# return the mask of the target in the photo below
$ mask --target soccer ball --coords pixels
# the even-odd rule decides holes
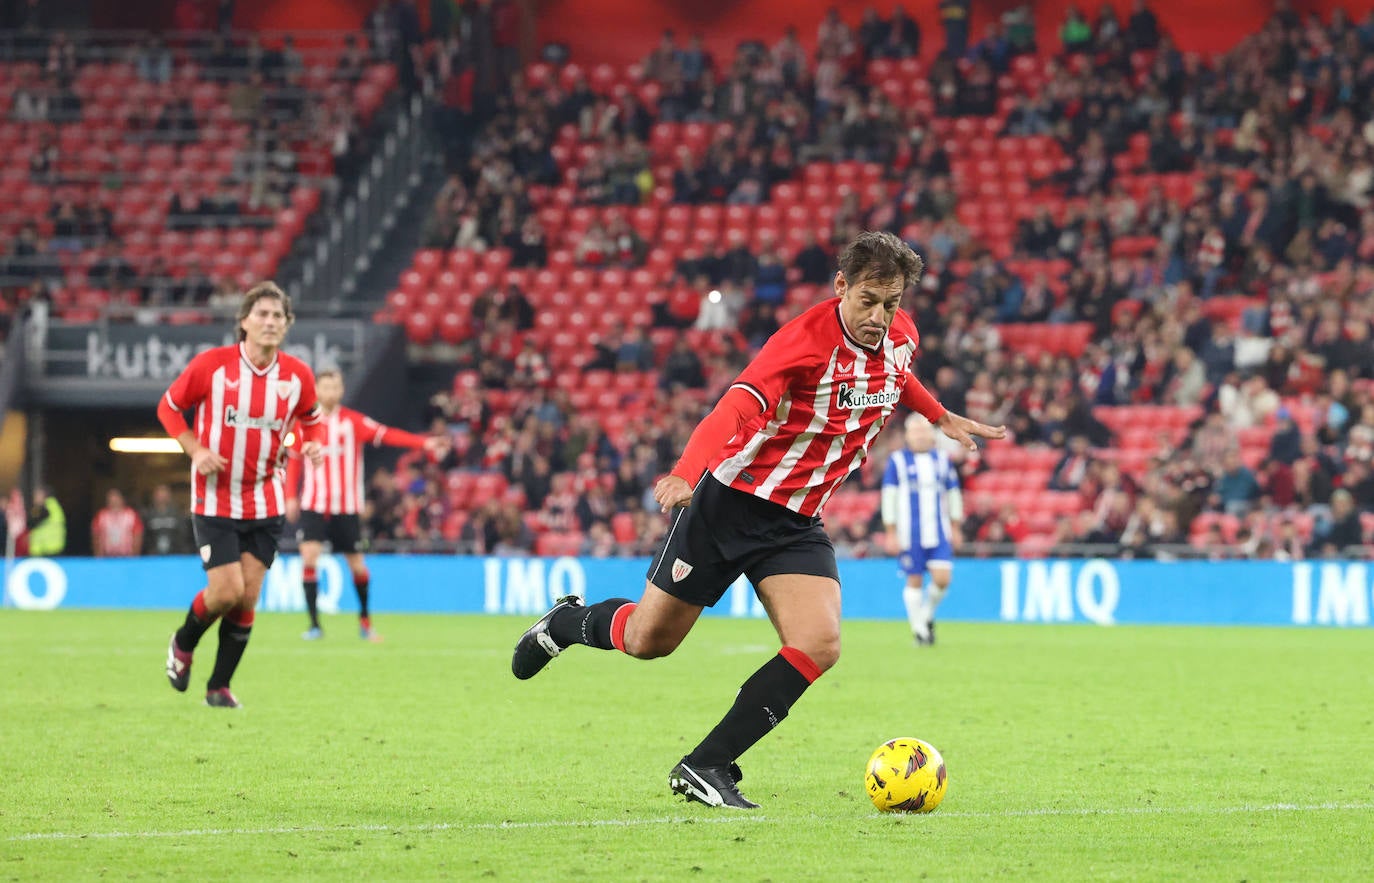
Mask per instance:
[[[946,765],[939,751],[928,743],[916,738],[899,738],[885,742],[874,751],[867,765],[865,777],[866,790],[875,806],[883,812],[931,812],[938,807],[946,793],[947,781]]]

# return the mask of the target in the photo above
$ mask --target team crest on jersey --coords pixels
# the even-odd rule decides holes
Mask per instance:
[[[680,558],[676,558],[673,564],[671,572],[671,576],[674,583],[679,582],[687,577],[693,571],[693,566],[684,561]]]
[[[276,384],[276,389],[277,393],[280,398],[285,398],[290,394],[292,387],[292,381],[280,380]]]

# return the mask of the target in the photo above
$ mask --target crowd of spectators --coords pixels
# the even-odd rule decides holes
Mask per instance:
[[[330,192],[356,175],[368,150],[368,130],[345,94],[362,80],[369,64],[389,60],[353,34],[336,50],[299,49],[289,34],[280,45],[266,46],[254,35],[214,29],[217,20],[186,17],[188,23],[201,22],[202,30],[179,32],[175,38],[109,39],[94,33],[77,37],[38,27],[9,30],[5,64],[13,88],[3,125],[27,145],[27,183],[49,189],[51,198],[39,214],[14,204],[1,209],[0,225],[17,233],[0,237],[0,316],[31,299],[52,301],[72,269],[128,252],[131,224],[119,216],[128,190],[155,183],[164,189],[156,200],[166,208],[161,230],[191,234],[203,229],[272,228],[277,211],[290,206],[296,188],[307,186]],[[205,306],[217,289],[234,290],[239,282],[205,265],[173,266],[166,256],[135,263],[125,260],[113,276],[98,275],[89,281],[109,284],[110,300],[130,305]],[[168,179],[156,180],[148,176],[147,151],[219,150],[230,128],[247,126],[247,136],[238,142],[232,166],[207,169],[175,168]],[[118,119],[104,119],[111,106],[90,101],[103,86],[82,74],[87,65],[126,64],[134,76],[132,100],[117,105]],[[194,95],[197,84],[214,85],[220,105],[199,104]],[[141,224],[136,232],[145,237],[159,233]],[[92,142],[78,136],[84,128]]]
[[[485,96],[474,136],[450,153],[452,176],[433,213],[425,244],[434,248],[508,246],[521,266],[539,266],[548,253],[531,191],[571,181],[581,203],[634,205],[666,185],[677,203],[759,203],[809,161],[879,162],[889,171],[880,188],[837,196],[833,223],[799,251],[754,253],[740,241],[703,254],[688,251],[678,269],[684,282],[714,294],[687,318],[656,310],[655,326],[746,330],[727,356],[674,347],[674,377],[659,391],[662,419],[610,441],[552,388],[534,387],[513,414],[491,417],[478,390],[435,407],[466,414],[445,429],[469,436],[480,457],[448,465],[503,471],[512,488],[506,518],[483,514],[485,548],[500,534],[506,545],[532,542],[510,514],[525,506],[526,526],[575,526],[592,545],[598,508],[551,503],[607,484],[614,508],[640,519],[643,492],[672,462],[708,398],[680,399],[671,390],[692,387],[714,393],[772,328],[788,285],[828,283],[835,248],[863,228],[899,231],[928,259],[931,271],[906,302],[923,333],[920,371],[954,410],[1011,426],[1020,445],[1046,445],[1066,453],[1052,487],[1082,495],[1082,512],[1059,521],[1052,541],[1064,553],[1090,542],[1144,555],[1198,538],[1215,553],[1265,557],[1328,553],[1360,541],[1358,514],[1374,512],[1371,320],[1374,316],[1373,106],[1374,14],[1357,26],[1342,14],[1298,16],[1281,0],[1268,24],[1216,59],[1180,52],[1143,1],[1123,23],[1105,6],[1095,22],[1071,11],[1039,89],[1009,91],[1005,73],[1018,55],[1047,48],[1027,8],[1017,8],[967,46],[967,4],[941,4],[947,49],[927,68],[935,115],[999,114],[1002,135],[1051,137],[1066,159],[1033,185],[1009,249],[992,250],[959,216],[977,186],[960,179],[928,108],[892,102],[863,77],[869,59],[917,57],[922,27],[900,12],[887,22],[871,11],[855,29],[832,14],[822,22],[811,58],[791,30],[775,44],[743,43],[728,65],[668,32],[643,60],[641,76],[661,86],[653,106],[632,89],[617,97],[594,94],[584,80],[533,87],[517,77]],[[1158,448],[1145,469],[1126,470],[1109,454],[1117,439],[1094,409],[1128,404],[1197,407],[1203,417]],[[684,150],[667,179],[656,178],[646,145],[654,122],[732,122],[698,160]],[[1003,346],[999,325],[1091,322],[1093,340],[1080,354],[1028,354]],[[1015,511],[976,507],[965,527],[971,542],[1024,541],[1027,528]],[[401,483],[399,506],[428,510],[431,533],[443,522],[442,468]],[[479,322],[468,359],[483,384],[503,385],[505,370],[483,368],[516,324]],[[577,260],[636,265],[643,247],[596,228]],[[597,367],[643,367],[664,357],[623,342],[637,331],[600,344]],[[565,174],[553,157],[557,133],[569,124],[594,148],[586,163]],[[1189,174],[1189,189],[1131,186],[1138,175]],[[1274,429],[1261,458],[1243,456],[1240,440],[1252,429]],[[841,547],[863,555],[869,524],[845,524]],[[383,515],[373,527],[394,538],[409,536],[405,521]],[[967,485],[975,489],[989,457],[963,463]],[[875,477],[866,469],[850,485],[870,490]],[[571,523],[553,510],[581,512]]]

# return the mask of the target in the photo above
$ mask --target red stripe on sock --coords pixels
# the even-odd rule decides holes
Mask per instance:
[[[255,610],[251,608],[245,610],[238,608],[234,608],[225,615],[225,619],[242,627],[251,627],[255,618]]]
[[[637,607],[637,603],[631,602],[619,607],[613,614],[610,630],[610,639],[614,647],[622,652],[625,652],[624,635],[627,622],[630,615]]]
[[[810,683],[814,683],[823,673],[813,660],[803,651],[795,647],[785,646],[778,653],[790,664]]]
[[[304,568],[302,572],[302,578],[303,582],[313,582],[317,581],[317,572],[315,568]]]
[[[369,587],[370,583],[370,573],[367,569],[363,569],[360,573],[354,576],[355,587],[359,589],[365,589]]]
[[[205,591],[203,588],[194,598],[192,604],[192,612],[199,620],[206,621],[213,619],[213,617],[209,612],[205,602]]]

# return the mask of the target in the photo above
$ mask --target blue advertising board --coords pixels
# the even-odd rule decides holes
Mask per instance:
[[[940,612],[948,620],[1114,624],[1207,624],[1368,626],[1374,601],[1369,563],[1356,561],[1282,562],[1263,561],[1203,562],[978,559],[957,561],[952,589]],[[643,585],[648,559],[501,558],[369,555],[374,609],[383,612],[531,614],[545,611],[553,599],[566,594],[637,597]],[[135,559],[31,558],[10,562],[4,580],[6,605],[26,609],[87,608],[182,609],[203,582],[199,559],[191,556]],[[904,619],[900,578],[893,560],[875,559],[840,561],[845,616],[851,618]],[[268,573],[259,603],[262,611],[303,611],[299,557],[282,555]],[[356,601],[344,561],[325,555],[319,565],[321,609],[327,612],[356,610]],[[741,578],[710,614],[755,618],[764,614],[747,582]]]

